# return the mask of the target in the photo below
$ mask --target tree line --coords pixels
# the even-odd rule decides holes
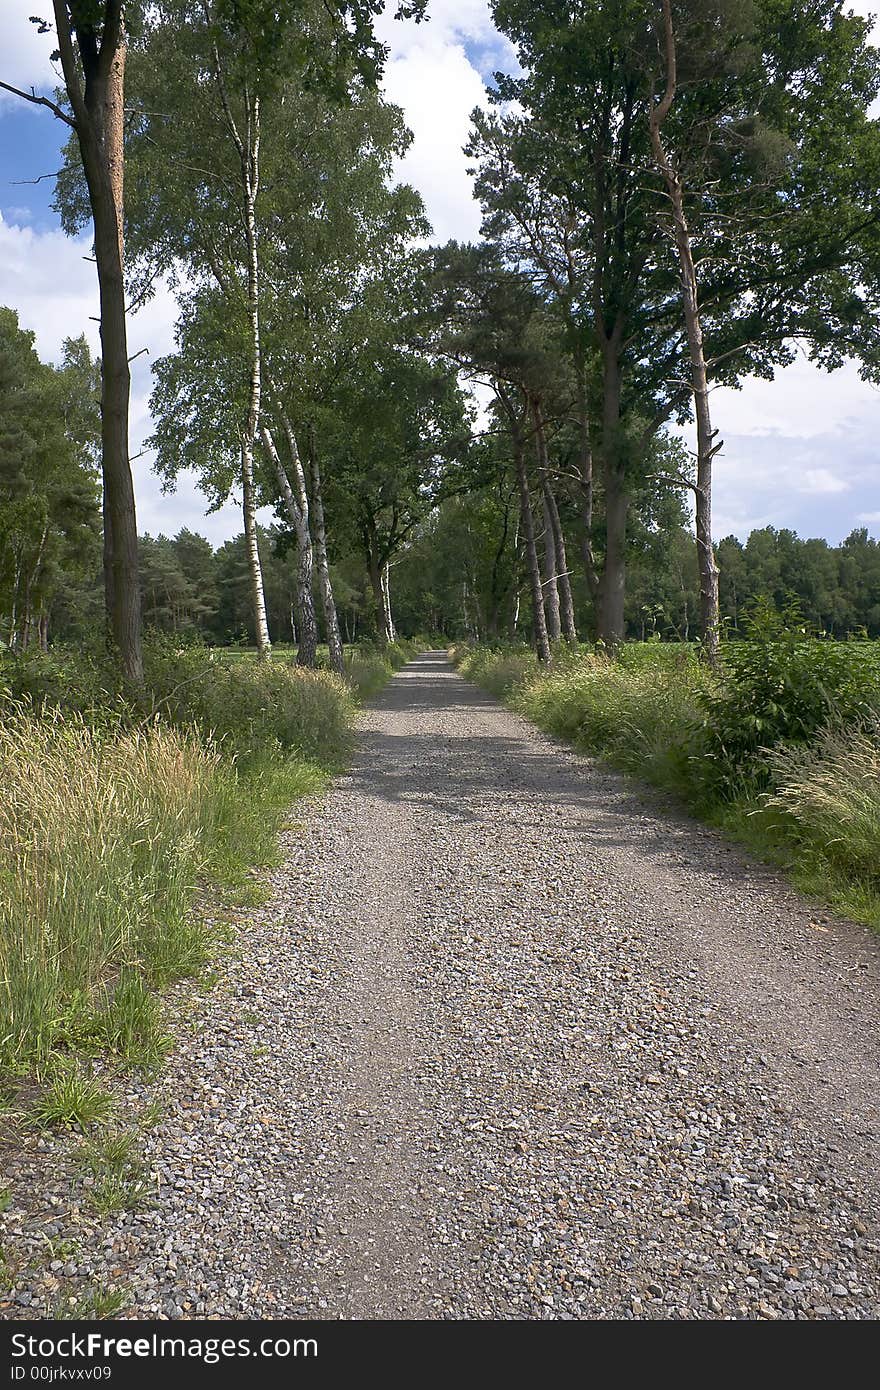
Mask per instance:
[[[418,194],[393,180],[395,163],[410,141],[400,111],[381,96],[385,51],[372,30],[378,0],[164,0],[123,8],[116,0],[53,0],[65,91],[38,100],[72,128],[56,201],[69,232],[92,223],[101,297],[101,464],[104,596],[111,636],[129,680],[141,678],[140,635],[151,590],[138,573],[168,559],[138,542],[127,440],[126,304],[145,300],[164,276],[180,303],[176,350],[154,366],[155,466],[170,488],[181,469],[193,468],[211,506],[235,497],[241,507],[251,630],[262,656],[271,654],[265,555],[256,518],[260,504],[274,507],[293,582],[292,609],[301,663],[315,664],[320,635],[341,668],[340,572],[346,563],[366,573],[378,635],[394,637],[394,587],[411,605],[427,572],[441,574],[475,529],[490,551],[459,600],[423,589],[420,626],[530,629],[539,659],[551,661],[554,641],[590,634],[612,647],[629,635],[698,635],[713,662],[724,617],[736,621],[751,580],[743,577],[744,551],[712,537],[712,471],[723,442],[710,393],[790,362],[797,342],[829,370],[854,357],[866,377],[877,378],[880,130],[869,109],[880,89],[880,60],[863,21],[829,0],[493,0],[492,15],[519,59],[515,75],[496,74],[487,109],[474,111],[467,153],[484,219],[478,244],[424,247],[429,230]],[[873,624],[872,599],[846,606],[827,577],[801,585],[826,630]],[[698,445],[691,457],[669,428],[694,418]],[[829,546],[810,560],[817,572],[835,564]],[[696,544],[687,541],[688,499],[695,510]]]

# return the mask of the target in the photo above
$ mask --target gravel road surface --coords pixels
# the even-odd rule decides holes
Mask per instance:
[[[880,942],[866,930],[833,918],[709,831],[544,736],[459,677],[440,652],[409,664],[364,715],[353,769],[321,799],[296,809],[269,904],[251,915],[219,985],[209,994],[179,992],[193,1014],[160,1085],[167,1111],[149,1142],[160,1189],[156,1207],[103,1222],[59,1275],[126,1283],[138,1316],[588,1319],[623,1318],[875,1318],[880,1308],[880,1189],[876,1169],[880,1121]],[[34,1313],[46,1291],[24,1290]]]

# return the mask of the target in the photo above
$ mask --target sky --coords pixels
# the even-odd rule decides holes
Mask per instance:
[[[741,391],[719,390],[712,395],[713,420],[726,444],[715,465],[714,530],[717,537],[733,533],[744,539],[752,528],[771,525],[838,542],[859,525],[880,538],[880,390],[860,380],[855,363],[828,375],[801,357],[771,382],[749,381]],[[485,83],[496,69],[511,70],[515,60],[508,42],[494,29],[487,0],[429,0],[430,22],[421,25],[393,20],[394,2],[377,26],[390,51],[384,83],[389,98],[402,106],[415,138],[397,173],[421,191],[437,241],[475,239],[481,222],[462,151],[473,107],[485,103]],[[45,359],[58,360],[63,338],[85,332],[97,351],[97,290],[88,237],[66,238],[51,207],[54,171],[59,169],[66,128],[47,111],[0,92],[0,303],[17,309],[22,326],[35,332],[38,351]],[[130,353],[146,350],[133,364],[131,440],[140,532],[173,534],[186,525],[217,544],[241,531],[240,511],[234,502],[209,516],[191,477],[181,477],[175,494],[163,495],[142,447],[149,432],[150,363],[174,348],[175,304],[164,287],[129,322]],[[0,79],[22,88],[50,92],[57,81],[48,60],[54,42],[28,22],[35,0],[3,0],[0,22]],[[880,0],[851,0],[850,8],[866,15],[880,8]]]

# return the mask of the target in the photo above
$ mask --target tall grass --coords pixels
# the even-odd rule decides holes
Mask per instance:
[[[835,870],[880,891],[880,719],[862,727],[829,726],[810,746],[775,750],[768,759],[775,790],[764,799],[767,808],[779,812],[791,822],[801,844]]]
[[[345,654],[345,678],[361,702],[371,698],[386,684],[390,677],[421,649],[421,643],[414,641],[401,640],[394,643],[383,644],[363,643]]]
[[[80,717],[37,717],[22,709],[6,714],[0,732],[0,970],[0,1064],[13,1065],[45,1056],[78,1013],[112,1007],[112,991],[121,968],[136,965],[156,975],[174,974],[198,961],[201,952],[188,918],[193,885],[205,862],[207,830],[220,773],[219,754],[179,731],[158,726],[117,734],[89,727]]]

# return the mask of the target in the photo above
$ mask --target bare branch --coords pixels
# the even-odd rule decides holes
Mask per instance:
[[[0,88],[27,101],[32,104],[46,106],[59,119],[72,129],[77,130],[76,121],[60,108],[56,103],[45,97],[38,96],[33,87],[29,93],[0,80]],[[52,177],[50,174],[41,177]],[[37,180],[23,182],[37,182]]]

